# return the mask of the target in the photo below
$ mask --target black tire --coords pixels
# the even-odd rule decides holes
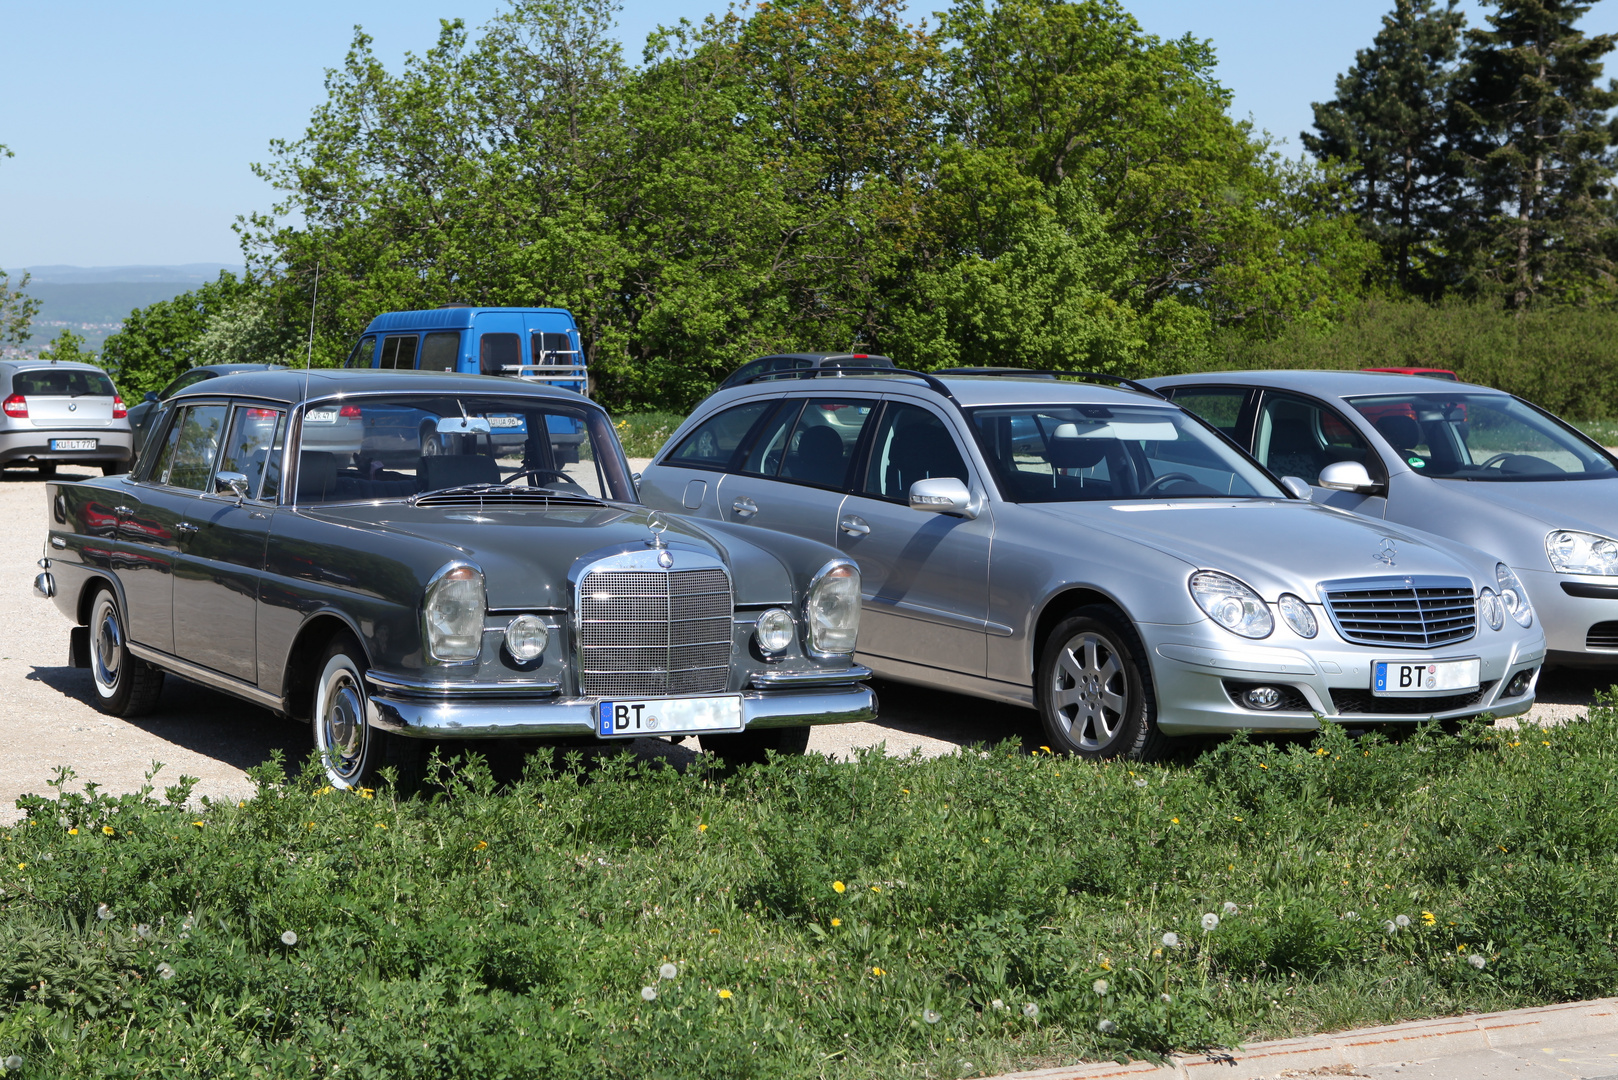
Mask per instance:
[[[804,726],[750,730],[735,734],[704,734],[699,736],[700,745],[704,751],[722,759],[729,766],[764,763],[770,750],[781,756],[800,756],[806,752],[811,728]]]
[[[311,713],[314,744],[328,783],[335,788],[351,790],[376,787],[384,767],[396,770],[398,791],[409,793],[420,785],[424,758],[421,741],[374,728],[368,724],[368,694],[364,676],[369,667],[363,649],[350,633],[337,634],[316,662],[314,698]]]
[[[1158,761],[1172,754],[1175,742],[1161,733],[1156,726],[1155,698],[1141,642],[1121,613],[1111,608],[1093,607],[1080,609],[1056,626],[1047,638],[1036,672],[1036,703],[1052,749],[1093,760],[1121,757],[1141,761]]]
[[[37,466],[38,475],[42,478],[49,478],[55,476],[57,469],[57,463],[53,462],[39,462]]]
[[[132,717],[150,712],[158,703],[164,679],[164,672],[135,657],[128,649],[124,616],[112,589],[101,588],[92,600],[89,630],[90,670],[95,693],[95,705],[101,712],[120,717]]]

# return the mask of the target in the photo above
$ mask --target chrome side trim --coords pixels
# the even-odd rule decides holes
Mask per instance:
[[[185,679],[240,697],[262,707],[284,713],[284,699],[243,681],[132,641],[126,641],[126,647],[135,657]]]
[[[753,674],[750,680],[750,686],[759,690],[789,689],[801,687],[826,686],[848,684],[873,677],[870,669],[858,664],[846,669],[803,671],[764,671]]]
[[[366,680],[384,692],[390,692],[404,696],[437,698],[538,697],[555,695],[559,690],[559,683],[553,680],[532,680],[496,682],[455,682],[417,678],[371,670],[366,673]]]

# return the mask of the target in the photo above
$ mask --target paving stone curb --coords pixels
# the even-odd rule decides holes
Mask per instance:
[[[1006,1074],[990,1080],[1108,1080],[1119,1077],[1189,1080],[1217,1077],[1221,1080],[1265,1080],[1281,1075],[1338,1066],[1369,1066],[1442,1057],[1446,1055],[1596,1037],[1618,1035],[1618,997],[1486,1014],[1474,1014],[1253,1044],[1227,1054],[1173,1055],[1172,1064],[1158,1067],[1146,1062],[1089,1064]]]

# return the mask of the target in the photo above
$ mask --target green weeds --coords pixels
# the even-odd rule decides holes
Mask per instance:
[[[939,758],[788,759],[726,776],[615,759],[536,756],[522,781],[501,790],[478,759],[445,765],[434,799],[349,796],[323,787],[313,769],[286,783],[277,764],[259,770],[254,799],[188,808],[189,784],[115,798],[61,776],[51,797],[23,799],[27,820],[0,831],[0,1064],[16,1054],[22,1076],[759,1077],[963,1076],[1095,1058],[1144,1055],[1472,1009],[1485,1010],[1618,993],[1618,811],[1614,811],[1618,713],[1607,707],[1566,728],[1351,740],[1336,729],[1291,745],[1231,739],[1184,766],[1093,765],[1009,746]]]
[[[685,418],[685,414],[668,412],[636,412],[620,414],[615,422],[617,433],[627,456],[644,458],[653,456]]]

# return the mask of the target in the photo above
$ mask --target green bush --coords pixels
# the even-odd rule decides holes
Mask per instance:
[[[1290,324],[1275,341],[1247,341],[1230,334],[1221,341],[1222,367],[1233,369],[1288,369],[1428,366],[1454,370],[1465,380],[1508,390],[1564,417],[1580,419],[1618,417],[1618,310],[1603,308],[1546,307],[1517,312],[1489,303],[1451,302],[1434,306],[1417,301],[1374,300],[1366,303],[1337,323],[1313,325],[1301,322]]]
[[[653,456],[684,419],[686,414],[671,412],[640,412],[620,414],[614,424],[627,456],[644,458]]]
[[[499,789],[479,758],[443,765],[431,799],[351,796],[325,788],[312,767],[288,782],[278,762],[255,771],[255,798],[190,807],[188,780],[158,796],[71,792],[65,769],[52,796],[21,799],[27,820],[0,831],[0,1059],[18,1055],[23,1077],[758,1077],[962,1076],[1122,1055],[1144,1056],[1314,1030],[1618,994],[1618,812],[1610,795],[1618,750],[1618,711],[1605,707],[1567,728],[1351,740],[1335,727],[1306,742],[1227,741],[1187,765],[1091,764],[1008,746],[938,758],[782,759],[727,775],[612,758],[534,756],[522,781]]]

